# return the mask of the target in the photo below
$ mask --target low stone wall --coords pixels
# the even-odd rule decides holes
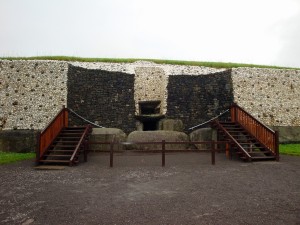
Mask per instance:
[[[0,131],[0,151],[9,152],[17,152],[19,153],[34,152],[36,151],[37,139],[37,131],[31,130],[6,130],[4,131]]]

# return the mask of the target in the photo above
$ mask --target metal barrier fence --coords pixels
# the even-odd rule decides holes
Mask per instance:
[[[163,141],[151,142],[116,142],[113,140],[109,142],[90,142],[86,141],[85,145],[86,145],[88,149],[90,145],[110,145],[109,152],[110,154],[110,167],[113,167],[114,163],[114,152],[115,154],[114,146],[117,145],[155,145],[161,145],[161,149],[159,150],[155,149],[151,150],[152,149],[142,150],[134,150],[135,151],[133,152],[144,153],[161,153],[161,163],[163,168],[165,165],[166,157],[166,153],[171,152],[211,152],[211,164],[215,166],[215,153],[218,152],[226,152],[226,156],[229,157],[230,153],[229,152],[229,142],[227,141],[212,141],[190,142],[174,142],[162,140]],[[168,149],[166,146],[171,144],[174,145],[194,145],[198,144],[210,146],[208,148],[200,150],[188,150]],[[226,146],[220,149],[220,145]],[[107,152],[109,151],[102,150],[100,151],[103,152]],[[126,151],[133,151],[133,150],[123,150]]]

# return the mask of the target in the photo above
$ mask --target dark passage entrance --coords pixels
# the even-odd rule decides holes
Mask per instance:
[[[154,101],[143,101],[139,102],[139,115],[135,117],[142,123],[143,123],[143,130],[145,131],[149,131],[158,130],[158,123],[160,119],[164,118],[164,115],[160,114],[161,113],[160,111],[161,101],[156,100]]]
[[[157,120],[153,121],[144,121],[143,124],[143,129],[144,131],[148,131],[157,130]]]

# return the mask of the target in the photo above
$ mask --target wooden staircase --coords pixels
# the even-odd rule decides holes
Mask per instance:
[[[232,151],[236,153],[238,157],[246,161],[269,160],[279,160],[278,141],[278,133],[272,130],[264,125],[239,106],[237,104],[232,105],[230,110],[231,114],[231,117],[229,121],[223,121],[213,120],[212,127],[216,129],[221,136],[230,143]]]
[[[89,135],[91,131],[91,126],[89,125],[82,127],[68,127],[68,109],[63,108],[51,122],[39,135],[39,141],[36,160],[38,165],[76,165],[79,161],[79,157],[81,153],[84,153],[84,159],[86,162],[87,148],[87,142]]]

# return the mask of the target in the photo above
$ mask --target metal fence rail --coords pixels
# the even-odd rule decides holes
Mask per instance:
[[[161,149],[159,150],[155,149],[141,150],[125,150],[128,151],[132,151],[140,153],[160,153],[161,155],[161,164],[163,168],[165,165],[166,157],[166,153],[173,152],[211,152],[211,164],[215,166],[215,153],[225,151],[228,158],[229,154],[229,142],[227,141],[208,141],[190,142],[192,141],[187,142],[183,142],[165,141],[165,140],[153,142],[115,142],[113,138],[113,140],[109,142],[87,142],[86,145],[110,145],[110,149],[109,151],[101,150],[101,152],[109,152],[110,154],[110,167],[113,167],[114,163],[114,152],[115,154],[114,146],[117,145],[151,145],[155,144],[157,145],[161,145]],[[208,146],[206,149],[200,150],[190,150],[168,149],[167,146],[171,144],[174,145],[186,144],[191,145],[200,144],[204,144]],[[220,145],[225,145],[225,148],[220,148]],[[124,152],[122,151],[116,151],[118,152]]]

